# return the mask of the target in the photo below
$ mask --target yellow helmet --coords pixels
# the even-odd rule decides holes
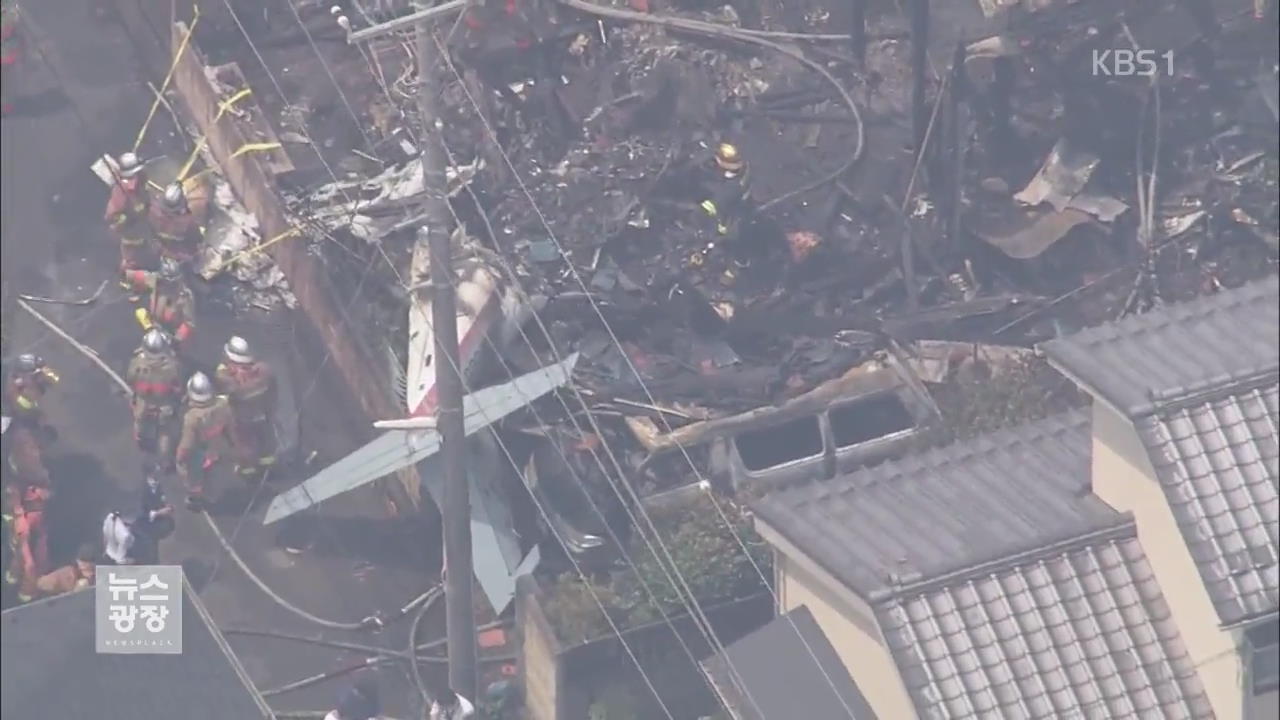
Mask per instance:
[[[715,159],[718,166],[725,171],[734,172],[742,169],[744,162],[736,146],[730,143],[725,142],[719,144],[716,150]]]

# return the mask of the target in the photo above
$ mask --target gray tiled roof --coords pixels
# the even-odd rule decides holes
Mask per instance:
[[[1274,276],[1197,300],[1171,305],[1044,343],[1042,347],[1055,366],[1126,415],[1137,416],[1151,413],[1155,399],[1186,395],[1197,389],[1275,370],[1280,364],[1280,281]]]
[[[1193,664],[1181,643],[1176,625],[1131,524],[1030,553],[1014,564],[982,568],[898,592],[876,604],[881,626],[922,720],[1000,719],[1019,720],[1074,718],[1100,719],[1203,720],[1214,717]]]
[[[865,595],[890,587],[890,575],[926,577],[1121,522],[1121,516],[1089,492],[1091,442],[1086,413],[1074,411],[868,468],[832,480],[801,484],[767,495],[752,506],[759,520],[788,539],[841,581]]]
[[[249,720],[274,718],[189,586],[184,581],[182,654],[176,655],[112,655],[95,653],[94,608],[95,590],[91,588],[13,608],[0,615],[0,643],[5,658],[0,673],[0,717],[46,720],[89,718],[96,720],[144,720],[154,718],[180,718],[187,720]]]
[[[876,716],[808,608],[800,606],[728,646],[725,650],[702,663],[729,703],[736,720],[776,720],[784,718],[805,718],[828,720],[876,720]],[[749,697],[738,691],[739,685],[746,687]],[[726,657],[732,664],[734,673],[730,673]]]
[[[1280,499],[1276,488],[1280,477],[1280,384],[1273,380],[1227,389],[1221,394],[1164,409],[1136,422],[1158,478],[1222,623],[1228,626],[1280,608]]]

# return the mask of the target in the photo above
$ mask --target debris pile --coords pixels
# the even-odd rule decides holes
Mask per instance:
[[[782,8],[776,18],[802,30],[774,42],[749,2],[693,14],[637,13],[561,0],[509,5],[517,21],[461,22],[451,34],[435,128],[449,151],[450,199],[475,249],[514,294],[545,298],[536,327],[499,352],[513,374],[579,351],[576,383],[627,421],[616,426],[642,459],[663,431],[786,405],[860,368],[882,364],[909,403],[929,406],[931,390],[956,378],[923,360],[950,341],[1001,357],[995,365],[1027,361],[1007,346],[1027,346],[1061,332],[1276,270],[1275,58],[1259,61],[1255,50],[1268,31],[1247,15],[1225,13],[1207,27],[1181,3],[1163,2],[1119,15],[1096,3],[965,3],[936,10],[926,63],[913,81],[911,34],[896,8],[872,15],[862,64],[804,34],[823,29],[835,7],[818,0]],[[347,176],[297,188],[292,209],[316,230],[319,251],[344,268],[331,238],[363,257],[373,248],[402,270],[377,269],[382,285],[405,284],[423,190],[410,54],[395,35],[329,57],[380,151],[376,166],[363,148],[321,145]],[[733,227],[707,208],[702,178],[722,142],[734,144],[746,163],[754,212]],[[1090,75],[1091,51],[1136,43],[1176,57],[1153,76]],[[391,292],[394,301],[372,314],[393,348],[404,345],[406,292]],[[908,408],[913,424],[938,414]]]

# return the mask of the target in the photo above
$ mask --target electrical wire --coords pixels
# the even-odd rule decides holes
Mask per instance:
[[[248,569],[225,540],[222,536],[216,525],[209,516],[205,514],[206,519],[224,547],[241,568],[258,584],[261,589],[283,606],[292,610],[297,614],[320,624],[338,629],[357,629],[364,626],[368,619],[352,627],[351,623],[335,623],[314,616],[290,605],[276,594],[267,586],[250,573]],[[614,621],[609,615],[604,605],[590,585],[580,567],[578,567],[579,574],[583,577],[584,583],[592,595],[604,616],[611,626],[643,677],[650,690],[663,709],[669,720],[674,720],[674,717],[663,701],[645,672],[631,648],[619,631]],[[283,100],[287,103],[287,99],[284,95],[278,82],[274,77],[261,54],[253,43],[230,5],[229,0],[223,0],[236,23],[273,84]],[[499,444],[515,470],[519,473],[519,467],[515,464],[514,459],[498,437]],[[317,154],[336,184],[340,183],[332,169],[317,150]],[[316,147],[304,125],[301,129],[303,134],[314,147]],[[548,521],[548,525],[551,526],[550,518],[546,514],[539,502],[535,500],[544,516]],[[401,285],[407,289],[407,286],[397,272]],[[557,534],[557,540],[563,544],[563,540],[553,529],[553,533]],[[388,264],[395,270],[394,266],[387,257]],[[461,369],[455,366],[455,370],[461,375]],[[350,197],[342,193],[350,203]],[[575,558],[574,565],[578,566]],[[416,672],[416,662],[414,666]]]
[[[446,64],[458,80],[463,91],[485,129],[487,135],[502,158],[555,246],[614,345],[618,348],[625,363],[652,405],[657,405],[657,401],[604,315],[585,282],[519,173],[514,163],[501,145],[494,130],[448,55],[444,54]],[[745,542],[734,528],[723,508],[711,492],[708,497],[720,518],[770,593],[776,605],[780,603],[777,593],[771,586],[771,582],[751,553]],[[789,616],[784,615],[831,688],[852,719],[855,715],[807,640]],[[700,482],[710,484],[697,467],[685,446],[677,441],[677,445],[684,459]],[[601,435],[602,444],[622,475],[621,467]],[[659,413],[659,418],[669,434],[673,429],[666,417]],[[642,505],[637,502],[637,508],[643,515],[647,515]],[[652,520],[647,519],[652,529]]]
[[[624,545],[620,541],[611,525],[605,518],[603,514],[587,489],[584,482],[566,455],[563,448],[557,443],[552,443],[569,469],[575,480],[582,489],[595,513],[610,536],[621,552],[625,560],[635,572],[638,579],[653,606],[657,609],[679,643],[694,665],[707,676],[709,687],[715,688],[706,670],[702,668],[684,639],[675,628],[663,605],[659,601],[636,564],[631,558]],[[494,350],[494,354],[499,360],[508,374],[514,376],[512,369],[503,357],[501,349],[496,347],[490,337],[486,334],[485,341]],[[488,224],[488,218],[469,183],[464,186],[475,203],[480,215],[492,236],[493,230]],[[716,641],[713,637],[709,637],[701,625],[696,624],[697,618],[694,609],[689,607],[689,602],[685,601],[686,610],[695,620],[695,627],[699,628],[708,644],[712,647],[716,647]],[[534,414],[537,421],[544,430],[549,430],[547,424],[542,421],[536,410],[531,405],[531,400],[521,394],[522,398],[526,400],[526,404]],[[450,203],[445,203],[455,223],[460,227],[466,226]],[[457,165],[457,161],[441,136],[440,140],[444,151],[451,165]],[[591,452],[606,479],[612,484],[612,478],[592,448]],[[503,265],[514,287],[519,288],[519,282],[509,265]],[[572,409],[561,400],[570,418],[574,423],[580,435],[584,433],[578,425]],[[421,142],[418,137],[414,136],[413,132],[406,124],[406,131],[415,145],[421,146]],[[529,348],[536,353],[533,345],[521,327],[519,331]],[[379,83],[388,99],[394,106],[395,102],[385,84]],[[445,56],[447,52],[436,37],[437,46],[440,48],[441,56]],[[667,573],[667,578],[673,587],[677,587],[676,580]],[[631,519],[633,523],[639,529],[639,524],[632,514]],[[622,494],[613,486],[614,492],[618,494],[619,499],[622,500]],[[405,285],[403,278],[397,273],[401,286]],[[659,554],[650,546],[650,550],[656,558]],[[518,475],[522,474],[519,467],[514,468]],[[665,567],[659,562],[660,567],[666,572]],[[430,319],[426,318],[426,323],[430,326]],[[624,508],[627,503],[623,500]],[[376,75],[374,80],[379,80]],[[425,347],[424,352],[429,351]]]
[[[662,703],[661,697],[658,693],[642,667],[637,660],[627,644],[625,637],[618,631],[612,619],[609,615],[603,604],[598,597],[585,575],[577,565],[576,558],[573,561],[577,570],[584,581],[584,585],[593,596],[600,607],[602,613],[609,621],[615,632],[632,657],[636,664],[638,670],[644,678],[647,685],[659,703]],[[700,667],[697,663],[696,658],[688,648],[687,644],[685,644],[682,637],[675,631],[674,626],[666,615],[665,611],[658,602],[642,576],[640,576],[637,569],[637,575],[639,578],[641,583],[650,595],[651,599],[655,606],[663,615],[666,622],[672,626],[673,633],[685,648],[696,667]],[[539,507],[540,512],[547,521],[548,526],[552,529],[554,535],[556,533],[557,541],[564,545],[564,540],[554,530],[554,526],[549,515],[547,515],[545,508],[541,507],[540,502],[535,499],[535,502]],[[515,462],[513,456],[499,438],[495,435],[495,439],[497,439],[513,469],[518,474],[520,474],[520,468]],[[407,284],[396,268],[392,265],[391,267],[402,287],[408,292],[412,292]],[[463,223],[456,213],[452,206],[447,203],[446,204],[449,208],[450,213],[453,215],[455,221],[461,226]],[[425,689],[421,686],[420,677],[416,677],[415,682],[419,687],[420,692],[425,696]],[[411,140],[417,145],[419,141],[406,126],[406,130],[410,135]],[[391,99],[389,92],[385,85],[382,85],[383,92],[387,94],[389,99]],[[506,366],[505,360],[502,360],[503,364],[509,372],[511,367]],[[670,718],[671,716],[670,711],[666,709],[664,703],[664,712],[665,710]],[[468,393],[471,392],[470,388],[466,388],[466,384],[464,378],[464,386],[467,390]],[[492,346],[492,341],[486,337],[486,341]],[[455,365],[455,370],[458,370],[461,375],[461,370]],[[453,163],[452,155],[450,152],[450,162]],[[430,325],[430,320],[427,319],[428,325]],[[496,353],[499,358],[501,359],[501,355]],[[417,670],[415,667],[415,675],[417,674]],[[375,75],[375,80],[377,79]]]
[[[674,578],[667,572],[669,582],[670,581],[675,588],[677,585],[677,580],[679,581],[679,585],[684,585],[688,599],[685,604],[691,615],[697,621],[699,620],[706,625],[698,625],[701,631],[702,629],[706,640],[707,639],[713,648],[723,652],[724,646],[717,638],[714,637],[714,631],[708,620],[703,612],[696,604],[696,599],[688,589],[687,583],[683,578],[678,576]],[[645,588],[646,592],[650,595],[650,599],[663,615],[668,624],[671,625],[673,631],[684,647],[685,651],[689,653],[690,659],[694,661],[695,665],[701,669],[700,665],[697,664],[696,659],[691,652],[678,633],[675,632],[674,628],[661,605],[653,594],[648,585],[640,575],[639,571],[634,562],[630,560],[629,555],[627,559],[636,570],[637,574],[642,584]],[[599,510],[598,506],[595,505],[594,500],[592,500],[593,509],[600,517],[604,526],[608,529],[614,540],[621,549],[623,547],[621,543],[617,541],[616,535],[610,526],[604,519],[603,515]],[[397,276],[398,279],[402,287],[409,291],[408,286],[395,268],[393,264],[391,264],[388,257],[388,263]],[[331,70],[327,70],[327,64],[324,59],[320,57],[320,62],[326,66],[326,73],[330,80],[337,86],[336,78]],[[605,477],[613,481],[608,472],[604,469],[603,464],[595,454],[593,449],[592,453],[604,473]],[[654,554],[655,558],[660,556],[652,546],[648,539],[642,531],[641,536]],[[395,105],[394,100],[390,96],[389,90],[385,85],[385,83],[379,82],[379,84],[390,101]],[[449,208],[450,213],[454,215],[454,220],[460,225],[463,225],[461,219],[457,217],[456,213],[450,204],[446,203]],[[440,45],[438,38],[435,38],[438,47],[440,47],[442,58],[443,56],[448,63],[447,51]],[[615,486],[613,488],[614,492],[618,494],[619,499],[623,501],[624,508],[627,507],[627,503]],[[632,515],[629,508],[626,509],[631,518],[632,522],[639,528],[639,524],[634,515]],[[604,437],[597,425],[595,428],[597,436],[603,440]],[[585,493],[586,491],[585,485],[582,481],[580,477],[574,479],[582,486]],[[476,200],[477,207],[481,213],[482,217],[484,217],[483,209]],[[419,140],[412,137],[412,131],[408,130],[409,134],[416,144],[419,144]],[[663,549],[667,554],[669,563],[673,561],[665,547],[664,546]],[[569,463],[567,457],[565,457],[566,467],[573,467],[571,463]],[[557,451],[560,452],[563,458],[563,448],[559,447],[557,443]],[[520,472],[520,468],[513,465],[513,469],[519,474]],[[348,105],[348,109],[352,112],[353,119],[359,120],[355,116],[353,111]],[[317,56],[320,56],[319,50],[313,46],[313,50],[316,52]],[[569,410],[570,416],[573,419],[573,413],[566,405],[566,410]],[[449,153],[451,164],[455,162],[452,157],[452,153]],[[749,691],[747,691],[744,686],[744,694],[750,697]],[[656,528],[653,528],[651,521],[650,523],[651,529],[656,534]],[[589,411],[584,401],[583,403],[584,410]],[[474,194],[468,185],[468,191],[471,192],[474,200]],[[666,572],[666,567],[659,563],[659,565]],[[497,351],[496,355],[501,359],[501,353]],[[618,470],[621,478],[621,469],[618,465]],[[301,25],[301,21],[300,17],[296,17],[296,18]],[[508,273],[511,274],[511,270],[508,266],[507,269]],[[714,684],[709,683],[711,687],[715,688]],[[525,336],[526,342],[529,342],[527,336]],[[741,680],[739,676],[739,684],[742,685]],[[579,426],[578,430],[581,434],[581,429]],[[638,497],[634,498],[638,503]],[[615,460],[615,466],[617,466],[616,458]],[[378,80],[377,76],[375,76],[375,80]],[[487,217],[485,217],[485,220],[487,224]],[[530,346],[532,349],[532,343],[530,342]],[[426,352],[427,348],[424,348],[424,352]],[[365,141],[368,142],[367,136]],[[504,366],[507,364],[503,361]],[[507,368],[509,372],[511,368]],[[341,88],[338,89],[341,93]],[[589,492],[587,497],[590,497]],[[448,153],[447,146],[446,148],[445,148]],[[731,668],[735,673],[737,672]],[[546,427],[544,423],[543,427]],[[625,554],[625,549],[623,551]],[[452,67],[451,62],[450,65]]]
[[[368,630],[383,627],[383,621],[375,615],[369,616],[358,622],[348,622],[334,621],[319,617],[293,605],[273,590],[251,569],[230,544],[213,519],[205,510],[201,514],[217,539],[229,556],[253,583],[278,605],[300,617],[322,627],[337,630]],[[422,594],[405,606],[408,610],[401,609],[402,614],[409,611],[419,603],[424,602],[436,591],[432,588]]]
[[[623,497],[616,484],[612,482],[612,476],[601,466],[606,478],[610,480],[611,489],[617,494],[630,519],[635,525],[642,539],[654,557],[662,559],[659,563],[676,593],[681,598],[693,619],[704,635],[712,649],[725,658],[727,668],[745,697],[759,712],[759,708],[742,678],[725,651],[725,646],[715,634],[714,628],[699,605],[696,597],[668,549],[651,517],[644,508],[643,503],[631,485],[625,481],[626,474],[584,398],[576,387],[571,386],[571,391],[576,395],[593,430],[616,472],[622,486],[626,488],[628,497]],[[497,141],[497,136],[457,70],[447,53],[437,44],[447,65],[460,83],[462,89],[485,128],[490,140],[494,143],[514,177],[533,207],[571,271],[578,279],[583,291],[615,343],[630,366],[630,360],[614,332],[605,319],[563,247],[559,242],[520,176],[509,156]],[[549,340],[549,344],[558,356],[553,344],[550,340],[551,335],[535,311],[533,317]],[[632,512],[633,508],[645,522],[648,527],[648,534]],[[656,404],[656,400],[649,394],[651,404]],[[721,509],[722,517],[728,524],[728,520]],[[661,553],[652,546],[655,541]],[[644,387],[637,371],[636,376]],[[708,497],[714,501],[714,497],[708,493]],[[709,685],[715,690],[715,683]],[[689,465],[693,466],[691,458]],[[731,533],[733,527],[729,525]],[[648,537],[652,534],[652,540]],[[768,582],[765,578],[766,587]],[[762,578],[764,573],[760,572]]]
[[[355,121],[356,126],[362,137],[366,146],[372,153],[374,146],[363,125],[329,65],[325,60],[316,43],[312,34],[303,21],[294,0],[286,0],[285,4],[288,5],[297,23],[302,30],[311,48],[319,59],[322,68],[335,88],[342,103]]]

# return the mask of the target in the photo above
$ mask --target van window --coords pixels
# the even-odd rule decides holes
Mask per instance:
[[[744,432],[734,438],[734,442],[745,467],[752,471],[763,470],[793,461],[821,454],[823,450],[823,442],[818,421],[815,416],[808,416],[765,429]]]
[[[883,393],[875,396],[830,409],[829,418],[835,444],[839,448],[852,446],[887,435],[909,429],[914,426],[914,418],[895,393]]]

